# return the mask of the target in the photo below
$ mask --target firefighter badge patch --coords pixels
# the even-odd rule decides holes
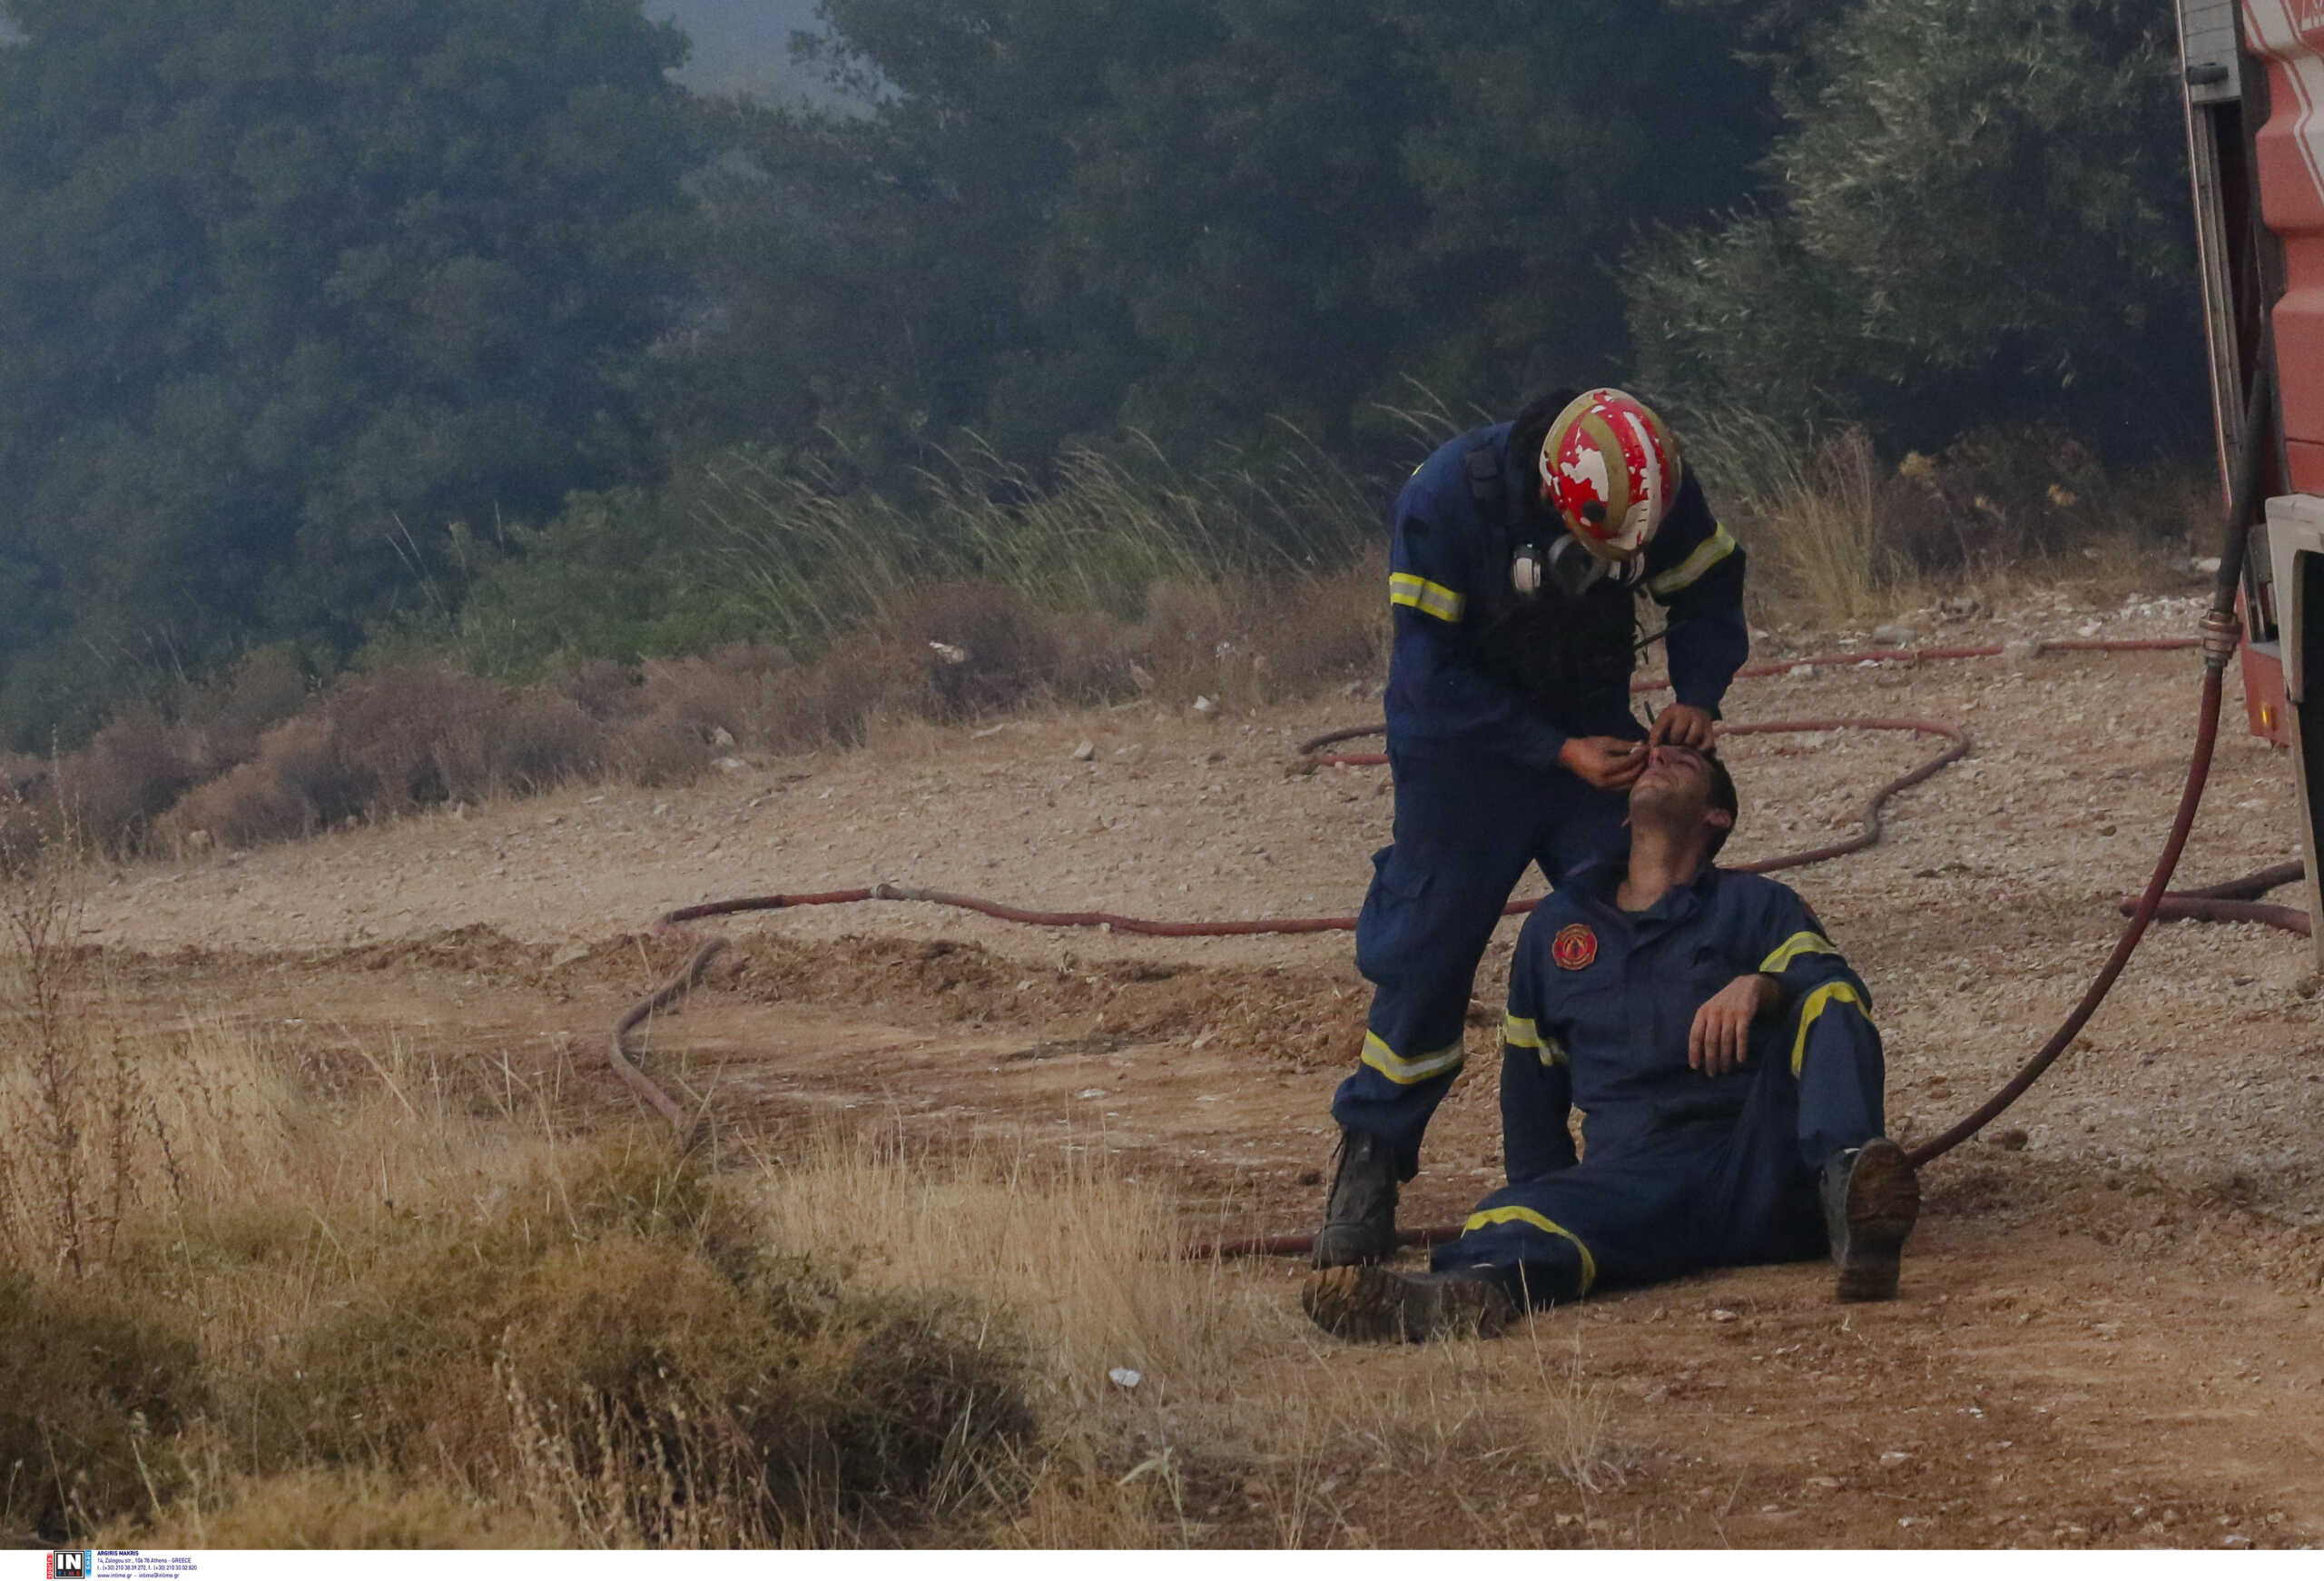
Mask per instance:
[[[1584,970],[1595,961],[1598,951],[1598,942],[1592,929],[1586,924],[1576,923],[1567,925],[1556,934],[1551,946],[1552,958],[1561,968],[1571,971]]]

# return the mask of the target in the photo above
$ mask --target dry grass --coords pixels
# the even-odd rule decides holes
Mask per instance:
[[[831,1141],[802,1161],[760,1178],[755,1198],[773,1246],[795,1251],[842,1250],[849,1287],[906,1294],[963,1290],[1027,1335],[1049,1428],[1022,1475],[1027,1492],[981,1522],[990,1539],[1030,1546],[1252,1543],[1297,1546],[1397,1543],[1397,1532],[1367,1526],[1358,1487],[1446,1489],[1452,1507],[1432,1519],[1431,1539],[1503,1544],[1511,1532],[1461,1493],[1486,1473],[1581,1500],[1623,1476],[1627,1460],[1612,1432],[1610,1398],[1531,1325],[1507,1342],[1456,1344],[1402,1354],[1337,1346],[1316,1335],[1268,1270],[1168,1258],[1186,1243],[1179,1215],[1163,1189],[1120,1179],[1094,1142],[1066,1168],[1037,1171],[1022,1154],[909,1148],[891,1136]],[[1123,1369],[1139,1375],[1128,1389],[1114,1378]]]
[[[1879,469],[1869,440],[1860,430],[1851,430],[1825,444],[1796,478],[1786,480],[1764,506],[1758,526],[1762,538],[1772,546],[1777,567],[1807,604],[1830,623],[1849,625],[1886,611],[1903,578],[1903,568],[1885,539],[1878,504]]]

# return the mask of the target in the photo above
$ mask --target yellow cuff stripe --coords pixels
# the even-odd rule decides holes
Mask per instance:
[[[1821,985],[1807,995],[1800,1007],[1798,1027],[1789,1064],[1796,1079],[1801,1072],[1807,1042],[1813,1025],[1830,1003],[1841,1003],[1854,1005],[1869,1019],[1864,1000],[1851,984],[1844,981],[1837,981]]]
[[[1596,1280],[1598,1270],[1594,1257],[1584,1242],[1571,1231],[1531,1209],[1512,1204],[1474,1213],[1464,1224],[1463,1232],[1468,1233],[1500,1224],[1520,1222],[1571,1242],[1580,1252],[1581,1277],[1577,1295],[1586,1295]]]
[[[1764,960],[1758,970],[1762,973],[1778,974],[1800,956],[1813,954],[1837,955],[1840,954],[1827,937],[1814,931],[1803,931],[1791,936]]]
[[[1462,594],[1410,573],[1393,573],[1390,578],[1391,604],[1407,607],[1451,624],[1461,622],[1465,607],[1465,598]]]
[[[1535,1021],[1510,1014],[1504,1017],[1504,1042],[1511,1047],[1535,1050],[1544,1066],[1556,1066],[1567,1063],[1567,1052],[1558,1039],[1541,1033]]]
[[[1678,566],[1649,580],[1648,590],[1658,598],[1666,599],[1691,585],[1716,565],[1737,550],[1739,546],[1723,524],[1715,522],[1713,534],[1696,548]]]
[[[1399,1055],[1376,1034],[1367,1033],[1361,1062],[1375,1070],[1398,1085],[1409,1085],[1460,1069],[1465,1059],[1465,1044],[1458,1041],[1442,1049],[1409,1060]]]

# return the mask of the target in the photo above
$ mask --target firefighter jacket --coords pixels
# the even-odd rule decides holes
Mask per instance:
[[[1868,992],[1795,891],[1768,878],[1710,867],[1634,916],[1614,904],[1624,865],[1605,862],[1584,869],[1551,894],[1527,921],[1513,958],[1503,1061],[1538,1062],[1539,1082],[1530,1082],[1522,1143],[1512,1132],[1509,1165],[1512,1182],[1540,1176],[1576,1161],[1565,1119],[1571,1106],[1583,1111],[1583,1144],[1593,1165],[1634,1151],[1658,1151],[1695,1140],[1715,1147],[1737,1123],[1767,1062],[1782,1061],[1796,1080],[1828,1045],[1852,1067],[1861,1048],[1877,1049]],[[1771,976],[1781,989],[1781,1010],[1755,1022],[1742,1067],[1714,1077],[1689,1066],[1689,1037],[1697,1009],[1739,976],[1756,973]],[[1811,1069],[1806,1090],[1821,1085]]]
[[[1554,767],[1569,736],[1613,733],[1629,718],[1628,685],[1635,659],[1636,599],[1640,591],[1668,612],[1668,659],[1678,701],[1717,714],[1725,690],[1748,654],[1748,634],[1742,608],[1745,553],[1710,513],[1691,469],[1645,555],[1641,578],[1628,586],[1605,578],[1577,600],[1552,588],[1520,596],[1512,585],[1512,556],[1523,541],[1546,546],[1564,529],[1538,501],[1534,457],[1512,453],[1508,422],[1463,434],[1441,448],[1414,471],[1394,504],[1390,583],[1393,641],[1385,712],[1391,746],[1422,752],[1482,752],[1539,768]],[[1481,487],[1472,466],[1498,473],[1498,487]]]

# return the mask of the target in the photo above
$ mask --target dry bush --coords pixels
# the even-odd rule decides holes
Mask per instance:
[[[57,756],[51,773],[13,776],[12,791],[44,815],[52,838],[63,819],[70,818],[76,837],[95,850],[123,856],[147,848],[159,820],[191,790],[234,769],[256,755],[263,729],[297,713],[308,695],[303,678],[287,657],[270,649],[249,657],[220,684],[209,688],[182,687],[167,705],[143,700],[123,708],[79,750]]]
[[[828,1511],[856,1520],[902,1511],[916,1519],[983,1490],[979,1460],[1030,1431],[1009,1345],[988,1321],[953,1303],[842,1299],[802,1263],[765,1260],[706,1176],[655,1144],[596,1148],[526,1179],[484,1213],[431,1204],[390,1220],[327,1226],[344,1270],[327,1306],[285,1337],[230,1418],[263,1471],[312,1464],[377,1467],[408,1477],[450,1466],[476,1486],[555,1518],[581,1540],[610,1544],[763,1541]]]
[[[313,834],[321,815],[307,786],[330,776],[334,761],[330,726],[321,719],[303,718],[289,721],[266,733],[255,758],[191,791],[158,823],[157,833],[163,843],[182,851],[212,845],[236,849]]]
[[[1309,580],[1266,622],[1254,638],[1265,698],[1270,701],[1296,700],[1352,683],[1382,680],[1386,673],[1392,633],[1385,597],[1388,572],[1384,555],[1374,553],[1346,570]]]
[[[336,687],[325,700],[325,716],[334,727],[335,754],[346,776],[346,804],[323,806],[326,822],[367,812],[393,815],[451,801],[480,799],[492,784],[491,741],[502,712],[499,687],[447,666],[412,664],[356,677]]]
[[[1183,707],[1200,696],[1208,696],[1233,708],[1247,707],[1260,699],[1253,633],[1257,623],[1248,597],[1211,583],[1174,581],[1158,584],[1150,590],[1143,617],[1129,636],[1134,657],[1149,679],[1145,685],[1165,703]]]
[[[740,643],[698,657],[647,661],[643,667],[631,713],[612,741],[606,758],[611,771],[637,784],[684,784],[704,772],[722,757],[738,751],[784,754],[852,748],[863,744],[873,719],[886,714],[926,717],[932,710],[931,670],[944,662],[923,643],[866,637],[840,646],[813,666],[799,667],[781,648]]]
[[[202,778],[199,749],[188,732],[168,720],[155,705],[142,702],[127,708],[97,732],[85,748],[58,758],[52,796],[67,808],[88,844],[110,853],[136,848],[153,822]]]
[[[1054,617],[1036,607],[1023,592],[993,579],[933,582],[899,591],[890,601],[881,622],[887,636],[917,648],[921,677],[921,696],[908,700],[913,713],[940,724],[977,718],[1052,695],[1061,657]]]
[[[322,695],[312,709],[264,731],[253,758],[186,795],[158,824],[160,836],[182,851],[208,842],[236,847],[300,836],[351,819],[397,816],[449,802],[475,802],[495,794],[534,795],[601,772],[608,757],[606,730],[578,703],[548,688],[517,689],[439,665],[413,663],[351,677]]]
[[[202,736],[204,762],[212,774],[254,756],[263,732],[300,711],[311,693],[307,678],[292,657],[278,648],[262,648],[249,655],[236,666],[222,685],[201,696],[182,719]]]
[[[1901,565],[1890,545],[1880,509],[1881,471],[1867,434],[1852,428],[1827,442],[1761,503],[1752,539],[1772,550],[1773,567],[1793,592],[1829,622],[1844,624],[1858,621],[1882,608],[1884,596],[1897,581]]]
[[[197,1346],[180,1317],[138,1292],[80,1283],[44,1283],[19,1272],[0,1272],[0,1539],[12,1546],[54,1546],[107,1520],[148,1507],[154,1497],[177,1486],[165,1447],[206,1408],[206,1380]]]

